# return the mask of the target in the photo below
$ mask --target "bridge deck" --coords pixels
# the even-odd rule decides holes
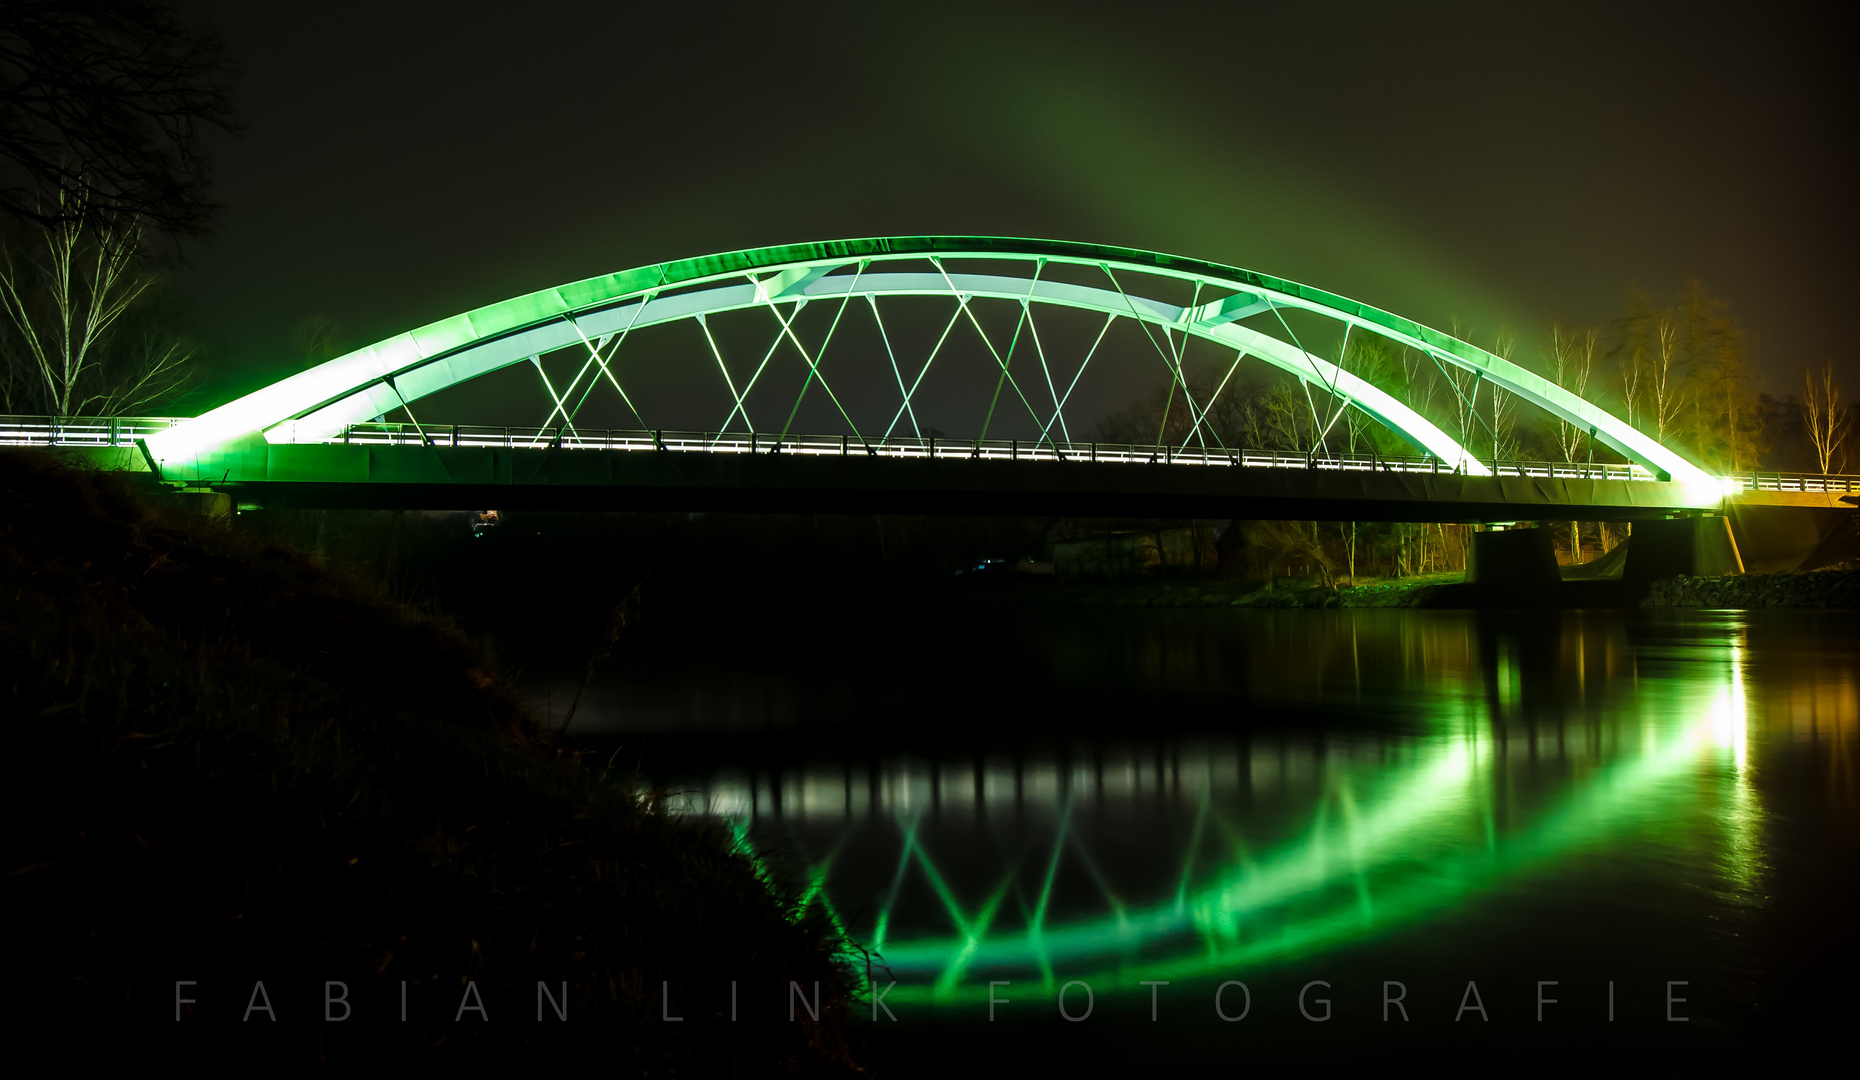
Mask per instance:
[[[785,453],[733,454],[428,446],[269,446],[265,479],[210,485],[232,492],[244,504],[269,507],[515,508],[668,511],[959,513],[1418,521],[1507,521],[1572,516],[1613,520],[1656,519],[1697,501],[1679,485],[1654,481],[1507,475],[1494,477],[1313,467],[1193,467],[1156,463],[816,455]]]
[[[963,441],[909,437],[869,444],[848,436],[775,436],[746,433],[444,427],[376,423],[352,426],[329,442],[266,443],[255,440],[226,449],[209,471],[163,479],[233,493],[247,505],[289,507],[517,508],[745,511],[1071,514],[1082,516],[1206,516],[1329,520],[1502,521],[1573,517],[1604,521],[1658,518],[1677,510],[1765,505],[1844,511],[1860,477],[1768,473],[1738,475],[1712,490],[1654,480],[1640,467],[1605,463],[1500,462],[1493,477],[1456,476],[1434,459],[1353,455],[1308,458],[1281,450]],[[176,422],[166,418],[0,417],[0,443],[59,446],[83,453],[105,468],[147,469],[134,440]]]

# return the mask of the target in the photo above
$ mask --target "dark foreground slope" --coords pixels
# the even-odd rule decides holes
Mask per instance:
[[[678,1076],[849,1071],[844,1034],[850,980],[829,927],[794,915],[723,829],[662,813],[626,780],[554,749],[460,634],[300,555],[144,503],[105,477],[66,470],[36,456],[0,455],[0,706],[6,719],[6,961],[9,1026],[21,1049],[132,1061],[579,1063]],[[821,1020],[789,1005],[789,983],[820,994]],[[566,984],[568,1022],[537,995],[539,980],[558,1001]]]

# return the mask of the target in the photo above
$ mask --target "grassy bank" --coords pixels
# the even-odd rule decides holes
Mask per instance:
[[[1565,570],[1563,582],[1535,588],[1464,584],[1459,573],[1328,586],[1301,579],[1284,579],[1271,584],[1186,579],[1089,583],[1020,582],[953,592],[957,603],[1038,607],[1250,608],[1285,609],[1358,608],[1436,608],[1443,609],[1693,607],[1727,609],[1860,607],[1860,571],[1836,567],[1813,571],[1709,577],[1677,576],[1640,582]]]
[[[948,594],[955,603],[1002,604],[1013,606],[1060,606],[1183,608],[1262,608],[1427,607],[1441,594],[1442,587],[1459,583],[1461,574],[1454,573],[1412,578],[1366,581],[1353,585],[1327,586],[1305,579],[1281,579],[1271,583],[1187,578],[1104,582],[1069,582],[1033,578],[952,591]]]
[[[668,1076],[853,1071],[844,1034],[852,977],[826,922],[798,913],[719,826],[663,813],[652,792],[554,746],[463,635],[296,551],[149,503],[105,475],[65,469],[37,454],[0,454],[0,669],[9,723],[6,956],[14,1029],[80,1056],[225,1062],[588,1063]],[[789,1007],[789,983],[820,988],[820,1019]],[[326,982],[345,983],[349,1020],[325,1022]],[[539,981],[559,1003],[565,985],[569,1022],[538,1000]],[[271,1012],[250,1010],[260,980]]]

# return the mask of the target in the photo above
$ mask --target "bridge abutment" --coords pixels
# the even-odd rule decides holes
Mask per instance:
[[[1709,516],[1634,523],[1623,578],[1631,587],[1674,575],[1711,576],[1743,573],[1745,569],[1728,517]]]
[[[1784,572],[1815,569],[1860,555],[1860,543],[1854,539],[1856,521],[1860,519],[1860,512],[1840,495],[1828,492],[1763,492],[1760,499],[1747,492],[1728,501],[1729,518],[1740,556],[1749,572]]]
[[[230,493],[217,491],[181,491],[175,496],[182,507],[192,513],[224,525],[232,519],[235,507],[233,497]]]

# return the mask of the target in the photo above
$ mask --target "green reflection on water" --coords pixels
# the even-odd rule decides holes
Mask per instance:
[[[1639,838],[1689,848],[1708,844],[1730,890],[1747,894],[1759,887],[1763,811],[1751,780],[1744,630],[1733,621],[1702,640],[1672,646],[1664,657],[1644,650],[1610,677],[1625,688],[1605,716],[1559,716],[1555,738],[1573,735],[1589,749],[1559,762],[1572,771],[1536,804],[1507,800],[1521,739],[1515,732],[1530,692],[1511,641],[1490,646],[1488,667],[1449,663],[1422,695],[1424,730],[1414,738],[1389,742],[1374,762],[1324,761],[1322,786],[1297,829],[1263,846],[1249,842],[1247,814],[1204,787],[1195,801],[1192,830],[1160,895],[1133,901],[1112,887],[1074,820],[1076,804],[1070,796],[1060,803],[1044,847],[1005,861],[994,875],[952,874],[927,844],[922,807],[895,815],[897,858],[868,929],[849,927],[873,951],[875,981],[897,980],[887,1002],[936,1005],[986,1002],[990,980],[1013,980],[1017,998],[1050,1000],[1061,982],[1083,978],[1102,993],[1133,990],[1142,981],[1236,976],[1269,964],[1284,964],[1455,913],[1483,893],[1554,867],[1558,861]],[[1096,913],[1055,914],[1055,878],[1067,860],[1084,869],[1098,891]],[[896,909],[914,881],[929,887],[948,929],[897,930]],[[812,866],[805,896],[842,923],[844,900],[833,895],[840,845]],[[1582,699],[1604,678],[1588,671],[1586,644],[1577,642],[1574,681]],[[1039,885],[1022,890],[1023,871]],[[1018,921],[1001,918],[1018,904]]]

